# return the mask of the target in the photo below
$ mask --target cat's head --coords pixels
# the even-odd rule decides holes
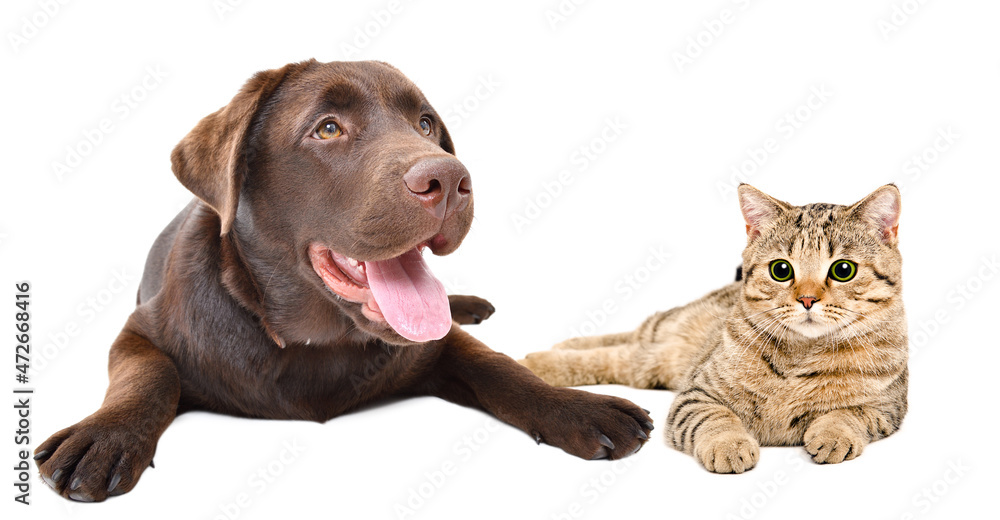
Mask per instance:
[[[743,302],[747,317],[759,328],[775,335],[791,332],[810,338],[840,333],[848,338],[863,327],[867,330],[891,319],[902,310],[901,293],[901,257],[896,243],[901,200],[899,191],[893,184],[883,186],[853,205],[813,204],[794,206],[771,197],[744,183],[738,190],[741,209],[745,218],[748,243],[743,255]]]

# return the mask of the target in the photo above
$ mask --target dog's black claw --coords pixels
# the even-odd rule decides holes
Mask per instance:
[[[71,483],[69,489],[74,491],[76,490],[81,486],[82,482],[82,478],[80,477],[76,477]]]
[[[43,450],[33,455],[33,460],[37,461],[41,459],[45,458],[50,454],[49,450]]]
[[[641,431],[640,431],[638,436],[642,441],[648,440],[648,435]]]
[[[654,429],[654,425],[652,422],[648,421],[644,423],[645,428],[649,430],[653,430]]]
[[[542,438],[540,434],[539,433],[535,433],[534,435],[534,439],[536,442],[536,444],[540,445],[542,442]]]
[[[75,501],[84,502],[94,502],[94,498],[89,495],[84,493],[70,493],[69,498]]]
[[[603,434],[601,434],[598,439],[600,444],[612,451],[615,447],[614,443],[612,442],[610,438]]]
[[[120,472],[113,475],[110,481],[107,490],[109,494],[117,487],[120,482],[122,478]]]
[[[651,414],[651,411],[643,408],[642,409],[647,415]]]
[[[598,460],[607,459],[609,455],[608,449],[602,446],[598,451],[590,460]]]
[[[51,477],[51,481],[54,483],[58,483],[63,473],[62,469],[57,469],[52,473]]]
[[[149,467],[154,468],[155,470],[155,465],[153,460],[151,460]]]

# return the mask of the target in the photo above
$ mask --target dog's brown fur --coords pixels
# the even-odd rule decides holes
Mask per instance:
[[[416,344],[362,315],[361,306],[331,293],[310,266],[308,245],[316,241],[350,257],[366,260],[391,259],[423,242],[436,254],[452,253],[467,233],[473,216],[471,198],[442,217],[423,210],[420,201],[406,193],[402,176],[420,161],[435,161],[460,170],[448,132],[420,91],[393,67],[377,62],[326,63],[307,61],[256,74],[227,106],[202,120],[172,153],[173,172],[197,197],[158,237],[147,260],[136,308],[109,352],[110,385],[102,408],[79,423],[57,433],[39,446],[35,456],[43,479],[62,496],[87,502],[130,491],[152,459],[159,437],[178,413],[197,409],[248,417],[324,421],[390,395],[432,395],[484,410],[547,443],[583,458],[624,457],[641,447],[653,425],[642,410],[624,399],[549,386],[505,355],[494,352],[459,328],[457,323],[477,323],[494,312],[487,301],[473,297],[451,297],[454,325],[442,340]],[[327,143],[307,138],[321,119],[333,112],[351,137]],[[421,116],[432,121],[430,136],[421,133]]]

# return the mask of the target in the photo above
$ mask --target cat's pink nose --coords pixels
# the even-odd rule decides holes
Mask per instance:
[[[800,296],[798,299],[802,304],[806,310],[810,309],[815,301],[817,301],[817,298],[809,296]]]

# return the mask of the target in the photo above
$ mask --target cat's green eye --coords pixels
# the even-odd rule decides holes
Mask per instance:
[[[840,282],[846,282],[851,280],[857,274],[857,267],[855,263],[847,260],[838,260],[831,266],[829,274],[830,278]]]
[[[790,280],[793,276],[793,270],[790,264],[785,260],[776,260],[771,262],[769,270],[772,278],[776,281],[781,282]]]

